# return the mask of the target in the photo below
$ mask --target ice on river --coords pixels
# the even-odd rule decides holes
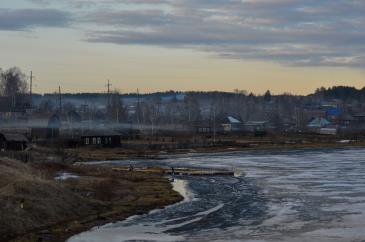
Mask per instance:
[[[104,226],[71,238],[68,242],[135,241],[248,241],[252,242],[271,241],[303,242],[308,241],[360,242],[365,240],[365,149],[325,149],[319,150],[280,152],[263,152],[219,154],[194,154],[174,157],[160,162],[169,166],[181,166],[227,168],[245,172],[246,176],[232,177],[180,177],[188,182],[189,191],[194,192],[194,199],[187,199],[182,203],[141,216],[135,216],[125,221]],[[145,164],[149,161],[135,161],[135,163]],[[186,198],[192,197],[188,192]]]

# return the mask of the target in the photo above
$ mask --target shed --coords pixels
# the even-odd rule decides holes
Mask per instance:
[[[0,133],[0,146],[1,150],[21,151],[25,150],[28,146],[29,142],[27,138],[24,135],[20,134]]]

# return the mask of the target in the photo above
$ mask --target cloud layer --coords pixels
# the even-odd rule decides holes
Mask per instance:
[[[9,30],[14,31],[25,30],[29,29],[33,27],[56,27],[65,26],[69,23],[70,19],[70,14],[64,11],[55,9],[0,9],[0,30]]]
[[[365,2],[360,0],[209,0],[68,0],[31,0],[34,4],[52,6],[56,3],[60,10],[45,10],[43,14],[35,14],[18,11],[0,11],[0,29],[21,29],[30,26],[51,26],[64,24],[67,19],[66,9],[72,14],[85,33],[87,42],[103,42],[119,44],[130,44],[153,45],[180,48],[188,48],[211,52],[226,58],[249,59],[279,62],[290,65],[311,66],[332,66],[365,67]],[[14,22],[5,20],[14,18]],[[15,18],[20,15],[26,18]],[[58,11],[51,14],[48,11]]]

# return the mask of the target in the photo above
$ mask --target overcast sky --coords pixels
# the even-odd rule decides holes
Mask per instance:
[[[64,91],[76,92],[83,91],[104,91],[107,79],[111,80],[113,87],[125,92],[132,92],[138,88],[144,92],[163,90],[218,90],[231,91],[237,88],[261,93],[270,88],[274,93],[287,92],[299,94],[310,93],[318,86],[349,85],[360,87],[365,86],[365,0],[360,0],[2,0],[0,4],[0,67],[4,69],[16,65],[26,72],[32,70],[36,76],[34,89],[39,92],[53,92],[60,84]]]

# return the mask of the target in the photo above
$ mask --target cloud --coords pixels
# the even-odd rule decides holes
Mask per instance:
[[[187,48],[214,53],[224,58],[251,59],[278,62],[288,65],[333,66],[365,67],[365,2],[361,0],[227,0],[80,0],[30,0],[51,4],[63,2],[64,6],[82,8],[77,14],[79,24],[83,26],[86,41],[125,44],[153,45],[180,48]]]
[[[126,4],[134,5],[139,4],[149,5],[160,4],[168,3],[171,1],[169,0],[28,0],[29,2],[40,5],[44,5],[59,4],[76,8],[86,8],[96,6],[112,6]]]
[[[62,27],[67,26],[70,20],[70,16],[67,12],[59,10],[51,9],[0,9],[0,30],[7,30],[14,31],[25,30],[34,27]]]

